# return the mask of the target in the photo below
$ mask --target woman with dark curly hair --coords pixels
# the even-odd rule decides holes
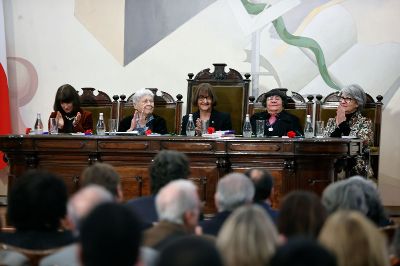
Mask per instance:
[[[55,118],[57,123],[58,128],[58,132],[63,133],[71,133],[84,132],[87,130],[93,130],[93,124],[92,113],[88,111],[83,110],[80,106],[80,102],[78,93],[70,84],[65,84],[59,87],[56,94],[53,109],[55,110],[50,115],[49,120],[50,122],[50,118]]]
[[[11,191],[9,197],[7,215],[11,224],[17,230],[13,233],[8,233],[4,232],[0,233],[0,242],[9,245],[27,249],[49,249],[64,246],[74,242],[74,237],[70,231],[59,231],[62,219],[64,219],[66,214],[67,192],[64,182],[53,174],[42,170],[30,170],[18,178]]]
[[[289,113],[284,110],[286,104],[287,98],[284,92],[278,89],[273,89],[265,94],[262,104],[266,107],[266,111],[262,112],[255,113],[250,119],[254,135],[256,128],[256,120],[265,120],[264,131],[264,136],[286,136],[289,131],[293,131],[296,132],[296,135],[303,135],[303,130],[301,129],[299,119],[295,116]]]

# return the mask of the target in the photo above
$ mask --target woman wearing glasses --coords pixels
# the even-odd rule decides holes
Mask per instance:
[[[340,98],[340,103],[337,109],[337,113],[335,118],[331,118],[328,120],[325,132],[327,136],[334,137],[350,136],[357,137],[363,140],[363,145],[366,146],[371,145],[373,141],[373,133],[371,120],[361,115],[361,112],[366,102],[366,95],[363,89],[358,84],[355,84],[344,87],[339,94]]]
[[[298,135],[303,135],[303,131],[300,126],[299,119],[295,116],[290,114],[284,110],[285,104],[286,106],[287,97],[284,92],[278,89],[273,89],[265,94],[265,97],[261,104],[266,107],[266,111],[264,112],[255,113],[250,119],[253,131],[255,134],[256,126],[256,120],[265,120],[264,131],[264,136],[276,136],[280,137],[282,136],[286,136],[289,131],[294,131]]]
[[[217,98],[214,92],[211,84],[207,83],[200,83],[194,95],[192,103],[193,105],[198,107],[198,111],[193,113],[193,120],[196,126],[195,130],[197,135],[199,135],[201,131],[201,121],[209,121],[208,127],[213,127],[215,131],[224,130],[231,130],[232,126],[230,114],[225,112],[220,112],[215,109],[215,107],[217,104]],[[182,120],[182,127],[181,134],[186,136],[186,127],[188,120],[189,115],[187,113]]]
[[[150,90],[146,89],[141,89],[134,94],[132,98],[134,109],[133,115],[128,116],[121,120],[119,127],[119,132],[132,131],[137,130],[140,135],[144,135],[147,130],[151,130],[152,133],[167,134],[167,130],[166,123],[165,119],[157,115],[153,114],[154,108],[154,94]]]
[[[337,109],[336,116],[335,118],[329,118],[325,131],[325,136],[335,137],[350,136],[362,139],[364,149],[368,148],[368,146],[373,144],[373,136],[372,121],[361,114],[361,112],[366,102],[366,95],[363,89],[358,84],[353,84],[343,88],[339,95],[340,99],[340,103]],[[369,158],[363,158],[361,155],[354,159],[351,175],[360,175],[366,177],[373,177],[372,167],[368,167],[369,163]]]

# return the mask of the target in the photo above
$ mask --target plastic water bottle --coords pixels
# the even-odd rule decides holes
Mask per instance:
[[[307,115],[306,124],[305,123],[304,134],[305,138],[313,138],[314,136],[314,131],[312,125],[311,116],[309,115]]]
[[[41,118],[41,114],[39,113],[37,113],[37,116],[34,127],[35,133],[36,134],[43,134],[43,124]]]
[[[105,125],[104,120],[103,113],[101,113],[100,112],[99,117],[96,127],[97,135],[105,135]]]
[[[191,114],[189,114],[189,117],[188,122],[186,126],[186,135],[189,136],[195,136],[195,125],[193,121],[193,115]]]
[[[245,123],[244,121],[243,130],[243,137],[250,138],[252,135],[252,127],[250,121],[249,114],[246,114]]]

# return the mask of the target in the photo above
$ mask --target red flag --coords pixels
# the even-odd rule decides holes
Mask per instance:
[[[7,77],[2,64],[0,62],[0,134],[10,134],[11,132],[11,127],[10,110],[9,99],[8,88]],[[3,153],[0,152],[0,170],[4,168],[6,165],[3,161]]]

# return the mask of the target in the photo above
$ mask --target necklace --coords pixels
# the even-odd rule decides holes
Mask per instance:
[[[66,114],[65,117],[65,118],[69,120],[69,121],[74,120],[76,116],[70,117],[69,118]]]

